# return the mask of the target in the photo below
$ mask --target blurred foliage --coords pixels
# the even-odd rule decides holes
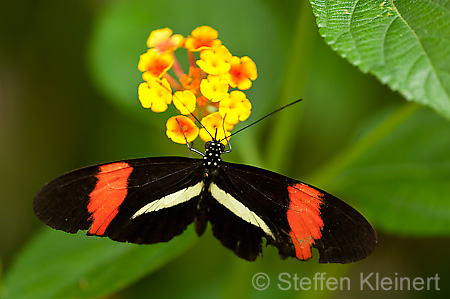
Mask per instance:
[[[175,239],[173,243],[162,243],[149,247],[132,244],[116,244],[105,239],[95,238],[86,238],[85,234],[81,233],[68,237],[53,230],[47,230],[37,236],[30,244],[5,281],[7,298],[63,298],[69,296],[78,298],[105,296],[128,285],[132,282],[171,260],[187,247],[192,244],[194,231],[190,230],[180,237]],[[61,269],[71,269],[65,275],[61,275]],[[49,263],[49,256],[54,261]]]
[[[0,249],[3,278],[0,294],[7,298],[89,298],[116,293],[115,298],[180,297],[266,297],[271,298],[314,297],[377,298],[380,292],[358,290],[359,273],[379,272],[381,276],[433,276],[439,272],[441,292],[383,292],[383,297],[408,298],[448,297],[449,261],[450,207],[448,203],[450,168],[449,122],[434,112],[404,99],[378,81],[377,77],[421,104],[420,90],[429,95],[427,103],[442,115],[447,115],[449,83],[445,63],[449,26],[442,27],[443,18],[427,18],[429,12],[436,16],[439,8],[450,9],[446,1],[427,1],[428,7],[417,7],[404,0],[397,10],[397,30],[419,26],[432,36],[422,51],[414,57],[401,56],[383,66],[372,51],[376,37],[364,41],[365,33],[379,33],[385,23],[372,27],[368,17],[375,9],[387,14],[385,1],[359,1],[353,16],[361,25],[347,29],[360,43],[352,43],[347,35],[336,43],[335,29],[349,23],[347,13],[353,13],[347,6],[358,1],[346,1],[340,6],[340,1],[311,1],[312,7],[305,1],[234,0],[225,2],[168,0],[64,1],[49,0],[44,2],[6,2],[0,14],[0,34],[6,38],[0,47],[0,158],[2,169],[0,182],[3,193],[0,203]],[[41,225],[33,215],[32,200],[35,193],[45,182],[66,171],[91,164],[134,157],[169,155],[188,155],[187,148],[172,143],[165,136],[164,121],[170,113],[156,114],[141,108],[135,92],[141,79],[136,67],[140,54],[144,52],[146,39],[151,30],[166,27],[185,35],[199,25],[209,25],[219,31],[219,37],[236,56],[248,55],[257,63],[259,76],[247,96],[252,101],[253,111],[248,123],[293,100],[303,98],[301,103],[233,137],[233,152],[226,157],[227,161],[242,162],[273,170],[321,187],[352,204],[375,225],[380,237],[378,246],[370,257],[353,265],[319,265],[316,258],[304,263],[291,259],[282,262],[274,248],[265,248],[264,257],[253,263],[238,259],[207,232],[200,240],[190,232],[166,244],[139,246],[86,237],[81,234],[74,236],[46,229],[27,242]],[[277,275],[283,272],[311,278],[319,271],[335,277],[350,276],[355,283],[350,291],[280,291],[275,284]],[[396,73],[410,70],[409,61],[427,58],[434,67],[433,77],[441,78],[439,90],[434,87],[433,81],[412,77],[399,83]],[[256,272],[266,272],[274,283],[265,291],[256,291],[250,281]],[[364,75],[330,49],[319,35],[313,10],[322,34],[333,49],[363,70],[376,76]],[[394,43],[384,49],[388,54],[408,49]],[[423,38],[424,31],[408,39],[413,47]],[[347,49],[357,49],[360,57],[349,56]],[[401,41],[400,37],[387,34],[391,41]]]

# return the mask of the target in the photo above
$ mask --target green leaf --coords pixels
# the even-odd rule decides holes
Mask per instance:
[[[382,115],[365,126],[373,127],[349,149],[336,157],[334,164],[324,171],[328,187],[342,198],[351,199],[354,205],[360,207],[362,212],[377,228],[390,233],[412,236],[445,236],[450,234],[450,202],[448,198],[450,191],[450,124],[427,109],[417,110],[417,105],[402,107],[388,115]]]
[[[344,1],[310,0],[316,17],[320,33],[328,44],[343,57],[359,67],[363,72],[369,72],[373,74],[382,82],[387,84],[394,90],[398,91],[408,99],[431,107],[449,119],[450,116],[450,2],[441,0],[425,1]]]
[[[149,246],[114,242],[105,238],[88,237],[83,233],[72,235],[49,229],[47,229],[36,236],[19,256],[16,262],[6,275],[2,290],[1,298],[12,298],[16,299],[27,298],[39,299],[54,298],[88,298],[104,296],[110,294],[131,284],[150,272],[155,270],[186,250],[196,239],[191,229],[167,243],[160,243]]]

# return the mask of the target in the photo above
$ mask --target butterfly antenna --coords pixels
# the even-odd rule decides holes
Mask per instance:
[[[295,101],[285,105],[266,115],[252,123],[234,132],[229,136],[227,137],[230,137],[252,126],[266,118],[284,109],[301,101],[303,100],[301,99],[299,99]]]
[[[205,154],[198,150],[190,146],[190,145],[186,137],[183,129],[179,121],[178,120],[177,118],[176,120],[180,128],[186,142],[187,147],[188,147],[191,152],[194,152],[204,157],[205,155]]]

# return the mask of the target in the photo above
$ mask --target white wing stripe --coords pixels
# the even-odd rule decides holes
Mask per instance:
[[[219,188],[218,186],[211,182],[210,189],[211,195],[221,204],[226,208],[245,221],[255,226],[260,228],[268,235],[275,239],[274,235],[269,228],[261,218],[232,196]]]
[[[144,214],[156,211],[174,206],[187,201],[191,199],[196,196],[200,195],[203,187],[203,182],[201,181],[195,185],[187,188],[182,189],[176,192],[163,197],[157,200],[151,202],[146,205],[136,212],[131,218],[132,219]]]

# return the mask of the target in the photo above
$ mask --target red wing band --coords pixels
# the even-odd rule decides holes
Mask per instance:
[[[287,217],[291,230],[290,235],[295,247],[297,259],[306,260],[311,258],[311,247],[316,241],[322,237],[321,229],[323,228],[324,224],[320,214],[320,205],[323,203],[321,199],[323,195],[321,192],[302,183],[298,183],[288,187],[290,202],[290,206],[287,213]]]
[[[201,193],[203,186],[203,182],[201,181],[192,187],[185,188],[156,200],[149,203],[137,211],[131,218],[132,219],[144,214],[156,211],[174,206],[187,201],[197,196]]]
[[[127,194],[128,179],[133,169],[130,165],[124,162],[119,162],[100,166],[98,175],[96,176],[98,180],[94,189],[89,195],[90,199],[87,207],[93,221],[89,232],[90,234],[103,235],[107,227],[117,214],[119,206],[121,205]]]
[[[247,208],[247,207],[237,200],[231,195],[222,190],[215,184],[211,182],[210,188],[210,192],[214,199],[215,199],[222,205],[240,218],[253,225],[260,228],[268,235],[275,239],[275,238],[272,232],[263,220],[256,214]]]

